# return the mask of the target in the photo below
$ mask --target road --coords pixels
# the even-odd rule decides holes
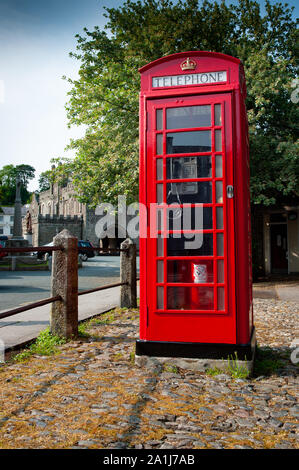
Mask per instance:
[[[29,303],[37,301],[50,296],[51,273],[48,271],[31,271],[33,272],[17,271],[12,272],[6,271],[0,271],[0,311],[14,308]],[[83,267],[78,270],[79,276],[79,291],[90,289],[103,285],[119,282],[120,268],[120,256],[96,256],[83,263]],[[139,258],[137,258],[137,270],[139,265]]]

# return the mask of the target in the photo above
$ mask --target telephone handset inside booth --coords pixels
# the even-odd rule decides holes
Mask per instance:
[[[197,177],[197,157],[181,157],[179,158],[170,158],[170,179],[191,179]],[[177,196],[181,194],[196,194],[198,191],[198,182],[181,182],[179,183],[171,183],[171,189],[172,195]]]

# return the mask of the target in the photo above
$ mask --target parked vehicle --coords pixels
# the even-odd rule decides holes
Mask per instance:
[[[82,260],[85,261],[89,258],[90,258],[95,256],[95,252],[91,250],[87,250],[83,248],[93,248],[93,245],[87,240],[78,240],[78,253]],[[52,255],[52,251],[50,249],[49,252],[36,252],[31,254],[33,255],[37,255],[37,258],[46,260]],[[47,246],[51,247],[53,246],[53,242],[51,242],[43,246]]]
[[[3,248],[5,247],[5,239],[0,239],[0,247]],[[0,258],[7,256],[8,253],[6,252],[1,252],[0,254]],[[7,237],[6,238],[7,240]]]
[[[89,250],[84,250],[84,248],[94,248],[90,241],[86,240],[79,240],[78,243],[78,248],[79,254],[80,254],[83,261],[87,261],[87,259],[95,256],[95,251]]]
[[[32,256],[36,255],[38,259],[42,259],[46,260],[52,255],[52,251],[47,251],[49,252],[32,252],[31,254]],[[43,246],[47,247],[47,246],[51,247],[53,246],[53,242],[51,242]]]

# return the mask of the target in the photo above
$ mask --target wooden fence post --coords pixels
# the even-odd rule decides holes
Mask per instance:
[[[61,295],[62,300],[51,303],[50,325],[50,330],[53,335],[61,336],[66,338],[70,338],[78,335],[78,239],[71,234],[68,230],[64,229],[53,238],[54,246],[62,246],[63,250],[53,251],[53,258],[51,282],[51,296]]]
[[[121,251],[120,258],[120,282],[126,282],[126,285],[121,286],[120,306],[128,308],[135,308],[137,305],[137,286],[136,263],[136,246],[131,239],[127,238],[123,243],[122,241],[120,248],[127,251]]]

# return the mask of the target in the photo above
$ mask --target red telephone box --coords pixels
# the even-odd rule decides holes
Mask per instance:
[[[250,361],[255,343],[252,306],[251,251],[248,130],[245,104],[246,88],[242,63],[236,58],[217,52],[192,52],[175,54],[159,59],[141,68],[140,120],[140,203],[147,208],[145,237],[140,238],[140,338],[136,343],[136,355],[176,357],[201,357],[222,358],[236,351],[240,360],[245,357]],[[177,224],[187,207],[189,211],[189,226]]]

